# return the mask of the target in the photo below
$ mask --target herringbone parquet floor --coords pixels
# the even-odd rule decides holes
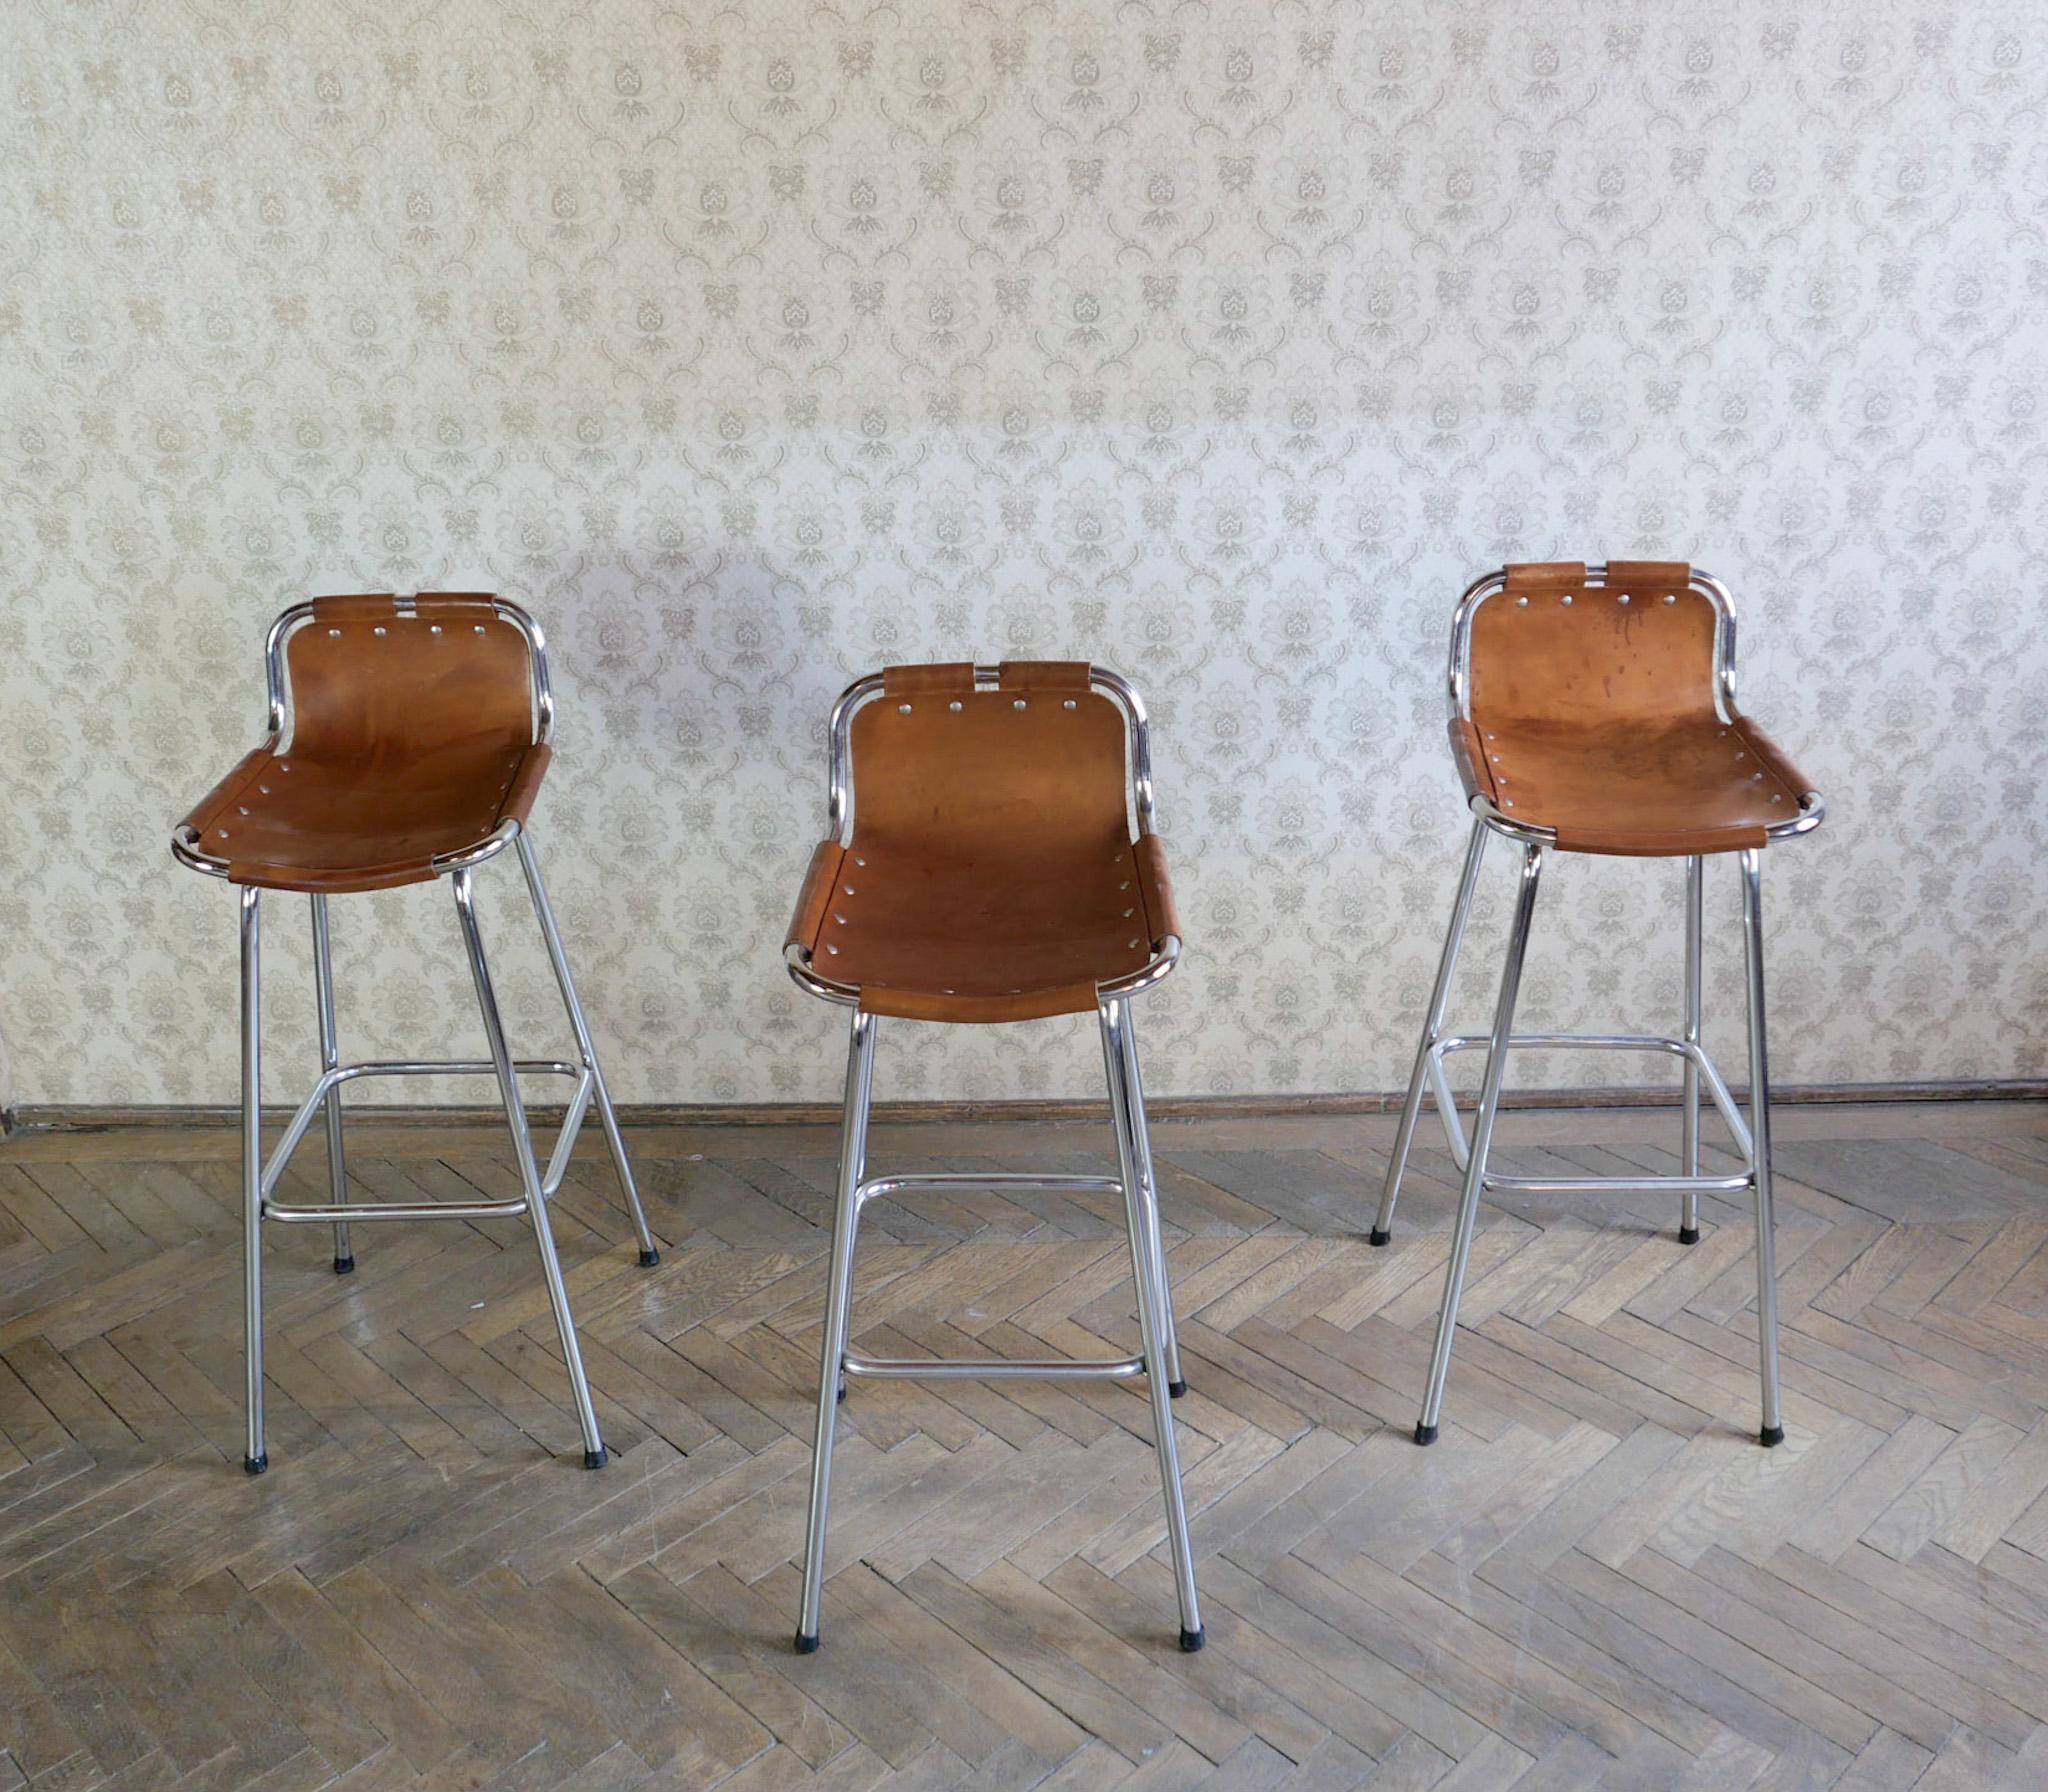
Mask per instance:
[[[1438,1447],[1409,1442],[1448,1236],[1447,1160],[1424,1152],[1388,1251],[1363,1244],[1387,1121],[1195,1121],[1155,1127],[1191,1395],[1178,1404],[1210,1648],[1180,1655],[1141,1385],[860,1384],[844,1408],[823,1651],[791,1654],[833,1140],[823,1128],[640,1131],[633,1135],[665,1262],[639,1271],[600,1156],[581,1157],[557,1211],[614,1465],[584,1474],[529,1240],[516,1225],[361,1228],[355,1278],[331,1276],[324,1232],[278,1229],[270,1240],[272,1473],[240,1473],[237,1236],[230,1132],[26,1136],[0,1149],[0,1786],[45,1788],[1145,1788],[2043,1788],[2048,1764],[2048,1107],[1784,1109],[1779,1120],[1787,1444],[1757,1448],[1749,1225],[1710,1203],[1703,1242],[1680,1248],[1664,1201],[1489,1209]],[[855,1329],[871,1350],[1097,1354],[1134,1348],[1119,1215],[1082,1201],[1028,1195],[874,1205],[864,1228]],[[1086,1125],[883,1126],[876,1167],[1091,1167],[1107,1137]],[[495,1133],[386,1127],[355,1133],[352,1172],[371,1196],[510,1185]],[[1670,1167],[1671,1115],[1510,1115],[1503,1132],[1521,1166]],[[325,1187],[316,1140],[293,1173],[308,1200]]]

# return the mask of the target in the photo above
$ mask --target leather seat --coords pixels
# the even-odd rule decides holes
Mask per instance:
[[[867,1012],[932,1021],[999,1022],[1097,1010],[1099,986],[1141,969],[1179,928],[1158,836],[1131,831],[1124,714],[1112,699],[1092,689],[1086,663],[1007,662],[997,688],[976,688],[972,664],[889,667],[880,694],[855,713],[850,726],[854,829],[849,843],[829,839],[815,849],[788,937],[823,978],[855,988]]]
[[[1511,565],[1503,589],[1482,601],[1471,616],[1469,712],[1451,724],[1452,747],[1469,797],[1480,796],[1514,825],[1551,829],[1561,850],[1631,856],[1692,855],[1762,847],[1773,829],[1795,821],[1812,786],[1749,718],[1716,705],[1716,610],[1683,563],[1610,563],[1596,584],[1581,563]]]
[[[487,843],[508,820],[524,825],[547,767],[551,749],[539,741],[529,643],[519,626],[499,613],[487,594],[423,593],[405,604],[389,594],[319,598],[281,642],[289,709],[280,735],[249,754],[185,818],[195,850],[226,863],[230,881],[259,887],[329,894],[382,889],[430,880],[447,870],[446,859]]]

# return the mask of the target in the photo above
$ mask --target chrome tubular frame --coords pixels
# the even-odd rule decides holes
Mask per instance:
[[[1679,1242],[1689,1245],[1699,1240],[1699,1195],[1751,1193],[1755,1205],[1762,1445],[1782,1442],[1765,1026],[1759,849],[1740,851],[1750,1067],[1749,1113],[1746,1118],[1702,1043],[1704,860],[1699,854],[1685,858],[1684,1012],[1681,1036],[1514,1032],[1514,1013],[1543,864],[1555,832],[1508,817],[1481,796],[1471,798],[1472,833],[1369,1243],[1385,1246],[1425,1096],[1437,1106],[1451,1159],[1464,1178],[1416,1441],[1427,1445],[1438,1435],[1456,1323],[1482,1196],[1490,1192],[1541,1195],[1678,1193],[1680,1200]],[[1676,1176],[1512,1176],[1487,1168],[1508,1055],[1513,1050],[1551,1047],[1670,1054],[1682,1062],[1680,1174]],[[1522,869],[1492,1030],[1484,1037],[1444,1032],[1450,991],[1488,838],[1496,833],[1523,846]],[[1453,718],[1469,717],[1471,617],[1477,606],[1506,587],[1503,571],[1475,580],[1462,597],[1454,623],[1447,689]],[[1716,608],[1715,685],[1717,707],[1725,720],[1734,705],[1735,620],[1727,591],[1719,581],[1695,568],[1691,582]],[[1700,1099],[1702,1088],[1722,1118],[1744,1167],[1738,1175],[1701,1174]],[[1487,1055],[1470,1138],[1458,1118],[1445,1060],[1450,1053],[1482,1049]],[[1788,838],[1817,828],[1826,812],[1819,793],[1805,792],[1795,815],[1766,829],[1767,840]],[[1605,567],[1588,567],[1589,583],[1604,582]]]
[[[338,1052],[328,897],[311,895],[314,973],[321,1074],[266,1158],[261,1141],[260,888],[240,887],[242,1094],[246,1404],[245,1470],[258,1475],[268,1467],[264,1418],[261,1223],[332,1225],[336,1274],[354,1270],[350,1223],[422,1219],[526,1219],[532,1226],[584,1444],[584,1466],[597,1469],[607,1460],[578,1343],[547,1204],[561,1186],[581,1125],[594,1101],[646,1267],[660,1261],[529,834],[510,820],[476,845],[435,861],[438,872],[449,875],[490,1056],[475,1061],[395,1060],[342,1063]],[[360,1078],[418,1075],[489,1076],[497,1082],[522,1186],[516,1197],[470,1201],[351,1202],[343,1152],[342,1088]],[[508,845],[516,846],[535,916],[577,1046],[577,1061],[512,1059],[474,910],[473,871]],[[321,1204],[292,1204],[272,1198],[297,1147],[324,1116],[331,1199]],[[518,1081],[521,1074],[571,1078],[565,1115],[543,1170],[538,1163]],[[281,614],[266,639],[270,740],[287,741],[290,715],[284,646],[292,631],[314,615],[311,603]],[[519,628],[528,645],[536,744],[552,739],[554,711],[541,630],[519,606],[493,599],[496,612]],[[180,829],[171,842],[174,855],[196,870],[225,879],[229,864],[201,850],[188,830]]]
[[[851,1381],[905,1379],[998,1381],[1016,1379],[1146,1381],[1179,1608],[1181,1649],[1192,1652],[1204,1646],[1171,1400],[1185,1395],[1129,997],[1169,975],[1179,957],[1180,940],[1168,935],[1142,970],[1100,987],[1098,1016],[1118,1160],[1117,1177],[999,1172],[867,1175],[866,1159],[879,1017],[859,1007],[860,990],[814,973],[807,958],[793,949],[788,968],[801,987],[852,1009],[832,1240],[822,1331],[812,1470],[796,1652],[809,1653],[819,1648],[836,1413]],[[1097,1360],[877,1358],[850,1349],[853,1272],[859,1214],[869,1201],[911,1192],[1043,1190],[1120,1196],[1124,1206],[1141,1345],[1137,1355]],[[1133,812],[1141,833],[1153,829],[1153,801],[1146,719],[1136,693],[1115,673],[1091,667],[1091,683],[1118,703],[1126,719]],[[850,840],[853,812],[849,735],[853,712],[883,689],[880,674],[861,679],[842,695],[833,711],[830,822],[841,840]],[[977,686],[998,686],[999,667],[976,666]]]

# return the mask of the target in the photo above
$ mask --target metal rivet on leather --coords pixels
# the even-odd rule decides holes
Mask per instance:
[[[225,840],[229,838],[228,830],[223,829],[217,831],[218,838]]]
[[[1118,884],[1119,891],[1126,891],[1130,888],[1130,884],[1127,880]]]
[[[838,955],[840,950],[836,945],[828,942],[826,948],[827,952],[832,955]]]
[[[1666,605],[1675,605],[1677,599],[1675,593],[1667,593],[1663,600]]]
[[[381,637],[386,635],[387,631],[385,627],[381,626],[377,626],[372,630],[375,635]]]
[[[1573,594],[1569,593],[1564,593],[1561,598],[1561,604],[1569,606],[1573,601]]]
[[[342,632],[340,628],[336,627],[328,630],[330,637],[339,638]]]
[[[1018,711],[1024,711],[1027,707],[1027,699],[1019,698],[1013,701],[1013,708]]]
[[[250,813],[249,809],[245,806],[238,806],[238,813],[245,816]]]
[[[480,635],[484,634],[486,630],[484,625],[479,624],[474,626],[474,632]]]
[[[843,926],[848,924],[844,915],[835,913],[833,918],[836,924]]]
[[[442,625],[434,624],[430,626],[430,633],[437,635],[442,634]]]
[[[949,702],[948,707],[950,712],[958,713],[962,710],[963,706],[960,700],[955,699]]]
[[[847,896],[851,897],[857,894],[855,887],[848,885],[843,887],[843,893]]]
[[[865,867],[868,861],[864,858],[857,856],[855,860],[856,865]]]
[[[1516,597],[1517,607],[1527,607],[1529,601],[1526,595]]]
[[[1625,606],[1631,602],[1631,594],[1624,592],[1617,595],[1617,602]]]
[[[1127,944],[1128,949],[1138,949],[1142,943],[1136,938],[1129,940]]]
[[[1068,711],[1073,711],[1077,709],[1077,704],[1076,700],[1071,698],[1064,701],[1063,708]]]
[[[913,706],[908,703],[898,705],[900,714],[907,715],[913,713]]]

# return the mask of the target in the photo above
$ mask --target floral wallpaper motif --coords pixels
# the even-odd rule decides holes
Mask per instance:
[[[0,1020],[23,1103],[226,1101],[235,1089],[233,902],[168,859],[166,827],[259,732],[261,631],[287,600],[331,589],[498,588],[550,629],[563,720],[535,827],[618,1094],[637,1101],[818,1098],[837,1087],[840,1018],[785,983],[776,947],[823,805],[823,718],[844,681],[890,658],[1090,655],[1128,671],[1154,709],[1162,809],[1191,933],[1188,966],[1141,1013],[1156,1091],[1387,1089],[1404,1081],[1463,832],[1440,723],[1445,626],[1466,579],[1508,558],[1676,555],[1711,566],[1739,596],[1746,699],[1832,799],[1825,830],[1768,857],[1775,1062],[1781,1081],[2010,1076],[2048,1071],[2048,562],[2048,16],[2028,5],[1296,4],[552,4],[25,0],[0,14]],[[1563,1025],[1664,1025],[1678,1008],[1678,870],[1566,859],[1546,885],[1524,1012]],[[478,1032],[444,888],[336,904],[344,1049],[471,1052]],[[1099,1064],[1084,1028],[899,1028],[884,1049],[884,1094],[1040,1095],[1091,1090]],[[312,1064],[304,904],[267,902],[275,1095]],[[509,1005],[540,1046],[551,993],[511,869],[480,879]],[[1740,1063],[1732,875],[1715,868],[1709,1034]],[[1506,871],[1484,890],[1465,1012],[1486,1014]],[[1540,1072],[1569,1082],[1630,1072],[1569,1059]]]

